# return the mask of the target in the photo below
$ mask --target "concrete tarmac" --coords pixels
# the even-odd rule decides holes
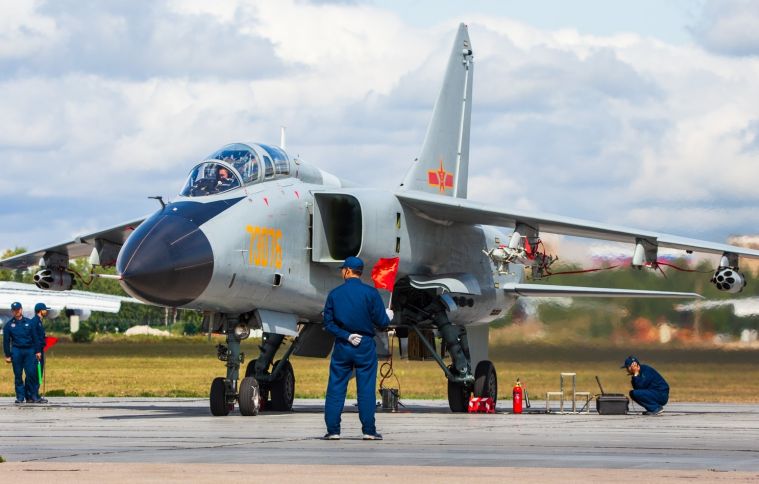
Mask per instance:
[[[534,402],[530,414],[514,415],[504,406],[494,415],[450,414],[445,401],[405,401],[400,413],[377,413],[378,429],[386,438],[380,442],[362,441],[355,401],[347,401],[341,441],[324,441],[323,400],[296,400],[294,413],[265,412],[256,417],[243,417],[236,411],[226,417],[211,417],[206,399],[122,398],[52,398],[48,405],[16,405],[6,396],[0,404],[0,455],[10,463],[0,465],[0,474],[76,468],[81,470],[109,464],[132,469],[136,478],[143,469],[184,468],[181,464],[200,466],[193,475],[199,479],[207,471],[210,479],[249,465],[258,466],[258,473],[274,472],[280,466],[284,478],[307,477],[325,474],[331,479],[368,465],[381,465],[407,478],[411,474],[432,479],[442,467],[452,471],[442,476],[455,477],[460,470],[469,478],[498,475],[520,479],[575,476],[586,483],[589,475],[597,475],[599,483],[612,475],[618,483],[623,476],[653,480],[691,478],[712,480],[759,479],[759,409],[750,404],[669,404],[662,416],[648,417],[638,413],[621,416],[601,416],[593,411],[589,414],[544,414],[544,402]],[[310,466],[322,466],[319,471],[309,471]],[[68,475],[81,481],[84,474]]]

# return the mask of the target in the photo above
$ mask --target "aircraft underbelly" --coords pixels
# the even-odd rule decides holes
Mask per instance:
[[[486,323],[505,316],[508,310],[516,302],[515,298],[506,296],[495,284],[499,282],[494,277],[494,269],[489,259],[482,253],[482,249],[493,245],[493,240],[499,233],[496,228],[458,224],[443,224],[420,217],[412,211],[406,209],[404,216],[406,230],[401,245],[401,272],[408,274],[426,274],[430,275],[456,273],[468,273],[475,277],[480,287],[480,295],[464,295],[458,310],[451,315],[452,322],[465,325]]]

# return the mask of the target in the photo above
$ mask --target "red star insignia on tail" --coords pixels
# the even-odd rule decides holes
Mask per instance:
[[[431,186],[435,186],[439,188],[440,193],[444,193],[448,189],[453,189],[453,173],[445,170],[442,159],[440,159],[440,167],[436,170],[428,170],[428,184]]]

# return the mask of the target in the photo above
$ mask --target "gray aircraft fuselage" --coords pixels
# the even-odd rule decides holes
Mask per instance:
[[[201,196],[181,196],[149,218],[130,236],[119,256],[117,267],[122,276],[122,285],[129,294],[148,303],[230,314],[241,314],[257,309],[267,309],[294,314],[306,321],[319,321],[327,293],[342,282],[337,267],[346,255],[358,255],[368,264],[362,279],[371,284],[370,270],[378,258],[399,257],[398,279],[410,274],[470,273],[477,278],[482,294],[471,296],[475,305],[462,307],[450,319],[459,324],[484,323],[502,316],[516,299],[496,290],[496,283],[521,281],[522,271],[502,277],[494,271],[491,260],[481,252],[507,237],[493,227],[456,224],[432,220],[402,205],[392,192],[369,188],[355,188],[331,175],[299,162],[290,161],[292,174],[261,180],[220,193]],[[214,159],[217,165],[228,165]]]

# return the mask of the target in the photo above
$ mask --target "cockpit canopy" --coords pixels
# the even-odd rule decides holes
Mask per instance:
[[[223,147],[210,155],[206,160],[194,168],[180,193],[181,196],[194,197],[211,195],[225,192],[242,186],[246,186],[272,179],[276,177],[289,176],[290,172],[290,161],[286,153],[281,148],[260,144],[251,144],[235,143]]]
[[[192,171],[183,189],[181,190],[180,195],[190,197],[196,197],[216,194],[224,192],[241,186],[240,180],[232,171],[229,167],[219,163],[211,162],[205,162],[196,166]]]

